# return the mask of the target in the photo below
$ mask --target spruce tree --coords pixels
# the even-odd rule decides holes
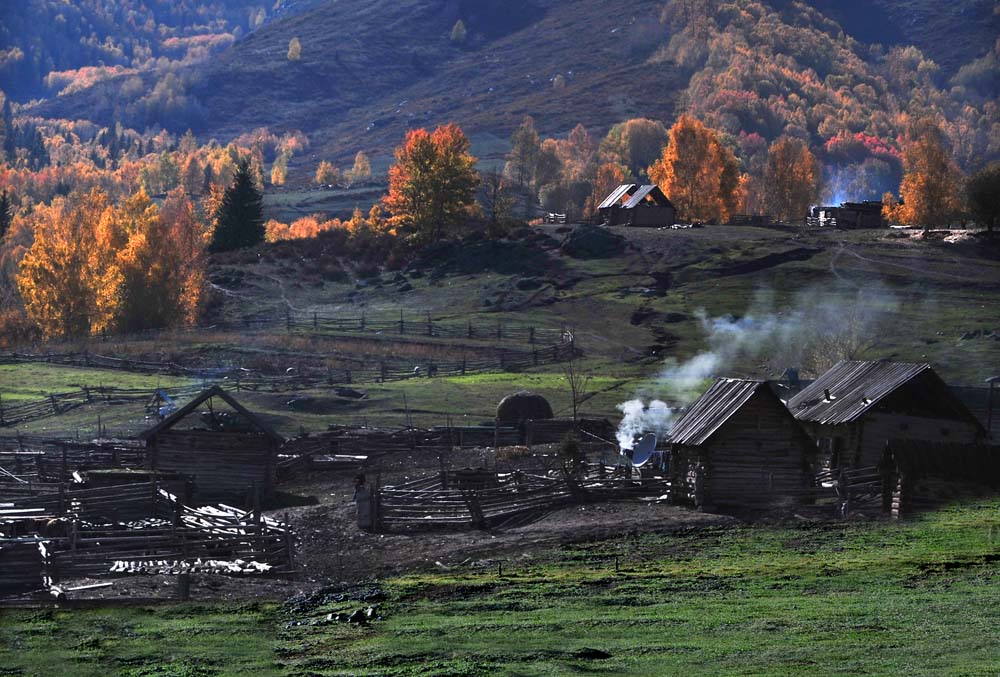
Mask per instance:
[[[263,196],[255,185],[249,159],[242,156],[238,161],[232,184],[226,189],[215,215],[216,225],[209,250],[214,252],[227,251],[252,246],[264,241],[265,233],[263,210]]]
[[[3,190],[0,194],[0,241],[6,235],[11,225],[13,217],[13,201],[7,190]]]

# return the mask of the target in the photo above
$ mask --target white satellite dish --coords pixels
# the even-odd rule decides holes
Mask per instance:
[[[645,433],[638,441],[632,453],[632,464],[637,467],[640,467],[650,460],[655,453],[655,449],[657,441],[655,433]]]

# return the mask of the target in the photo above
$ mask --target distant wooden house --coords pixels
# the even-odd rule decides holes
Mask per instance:
[[[808,501],[813,474],[816,446],[767,383],[761,381],[723,378],[719,380],[691,405],[673,427],[668,437],[671,484],[676,497],[698,506],[709,505],[751,507]]]
[[[676,208],[657,185],[623,184],[614,190],[597,208],[604,224],[612,226],[662,227],[674,225],[676,217]]]
[[[875,228],[881,228],[886,226],[886,221],[883,215],[883,204],[879,201],[865,201],[858,203],[848,202],[842,203],[838,206],[814,206],[810,212],[807,222],[811,225],[844,229]]]
[[[161,471],[173,471],[193,480],[195,496],[199,501],[241,500],[256,492],[263,497],[273,490],[277,450],[285,442],[284,438],[218,386],[213,386],[200,394],[190,402],[156,425],[140,434],[148,447],[150,468]],[[232,412],[218,411],[213,407],[217,399],[228,406]],[[197,418],[193,416],[206,402],[209,410]],[[196,427],[186,428],[179,425],[190,417]]]
[[[817,442],[831,469],[872,467],[877,465],[889,440],[917,440],[932,442],[977,443],[988,437],[985,428],[928,364],[915,364],[884,361],[843,361],[836,365],[789,400],[786,406]]]

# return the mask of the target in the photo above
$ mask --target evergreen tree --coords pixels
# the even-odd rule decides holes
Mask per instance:
[[[265,223],[263,213],[263,196],[256,186],[249,158],[241,157],[237,164],[232,184],[226,189],[215,215],[216,224],[210,247],[212,252],[227,251],[252,246],[264,241],[265,235]]]
[[[13,200],[6,189],[0,192],[0,239],[1,241],[10,228],[13,218],[14,209]]]
[[[0,90],[0,96],[3,100],[2,107],[0,107],[0,161],[5,160],[12,165],[16,157],[16,150],[13,125],[13,116],[9,97],[8,97]]]

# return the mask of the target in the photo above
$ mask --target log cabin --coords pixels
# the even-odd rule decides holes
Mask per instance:
[[[831,470],[872,467],[877,465],[889,440],[919,440],[931,442],[978,443],[987,438],[986,429],[929,365],[881,361],[841,361],[789,400],[787,407],[819,446],[824,465]]]
[[[608,195],[598,207],[598,211],[603,223],[610,226],[665,227],[675,224],[676,208],[657,185],[622,184]]]
[[[194,497],[201,502],[244,500],[256,492],[258,496],[267,496],[273,490],[277,450],[285,442],[284,438],[218,386],[212,386],[156,425],[139,434],[148,447],[150,468],[160,471],[171,471],[185,476],[194,483]],[[218,412],[214,407],[216,399],[229,406],[232,412]],[[208,416],[193,416],[202,404],[207,404]],[[179,426],[186,419],[201,427]]]
[[[672,428],[668,437],[671,484],[676,500],[697,506],[762,507],[808,501],[812,483],[816,446],[765,381],[724,378],[719,380],[694,402]]]

